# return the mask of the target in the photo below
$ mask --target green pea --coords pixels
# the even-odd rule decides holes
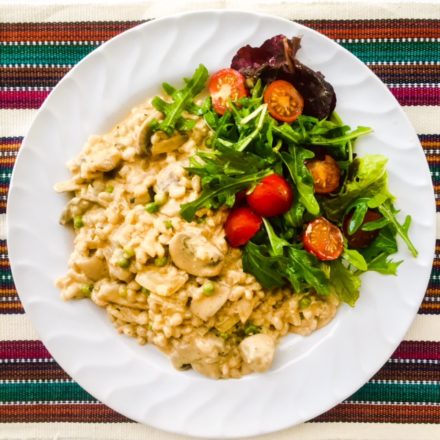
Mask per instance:
[[[114,189],[114,186],[112,185],[108,185],[105,190],[108,193],[113,193]]]
[[[202,290],[204,295],[207,296],[211,296],[213,295],[215,290],[215,286],[214,283],[210,282],[207,282],[203,284]]]
[[[225,332],[221,332],[219,335],[223,340],[227,341],[231,336],[230,334]]]
[[[94,285],[89,285],[85,284],[80,287],[80,292],[85,296],[90,296],[91,292],[92,293]]]
[[[125,269],[129,267],[131,262],[130,261],[130,260],[126,258],[123,258],[117,262],[118,266]]]
[[[162,267],[166,265],[168,261],[168,258],[164,256],[165,257],[158,257],[154,260],[154,264],[159,267]]]
[[[79,229],[84,226],[84,224],[82,216],[75,216],[73,220],[73,224],[75,229]]]
[[[300,308],[303,309],[309,307],[311,303],[311,298],[306,296],[301,299],[299,303]]]
[[[257,334],[261,332],[261,328],[251,323],[248,323],[244,329],[244,332],[246,336]]]
[[[134,250],[131,248],[125,248],[124,251],[123,256],[127,259],[132,259],[135,254]]]
[[[155,202],[150,202],[152,203],[148,203],[145,207],[145,210],[150,213],[155,213],[160,210],[160,205]]]

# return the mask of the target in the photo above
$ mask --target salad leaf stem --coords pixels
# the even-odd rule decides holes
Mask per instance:
[[[400,224],[395,216],[393,207],[388,201],[378,207],[379,212],[388,220],[397,233],[403,240],[406,244],[409,250],[414,257],[418,257],[418,252],[417,250],[411,241],[408,234],[408,230],[410,225],[411,217],[407,216],[403,225]]]

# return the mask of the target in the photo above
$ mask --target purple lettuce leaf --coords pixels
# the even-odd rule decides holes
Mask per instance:
[[[297,37],[290,39],[283,35],[277,35],[267,40],[259,47],[252,47],[247,45],[239,49],[232,60],[231,67],[243,74],[247,78],[261,78],[264,83],[269,83],[277,79],[283,79],[293,84],[304,99],[304,114],[322,119],[330,116],[336,106],[336,96],[332,85],[325,80],[324,75],[311,69],[303,64],[296,58],[296,54],[300,47],[301,38]]]

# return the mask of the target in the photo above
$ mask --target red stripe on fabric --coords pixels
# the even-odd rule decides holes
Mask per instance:
[[[438,423],[439,419],[440,407],[432,405],[418,405],[380,404],[382,405],[372,404],[343,403],[312,420],[312,422],[335,422],[358,423]],[[405,430],[404,425],[401,430]]]
[[[40,107],[43,103],[49,93],[48,91],[0,91],[0,108],[5,109],[35,109]]]
[[[63,422],[102,423],[114,423],[131,422],[131,420],[119,414],[103,404],[77,404],[73,403],[63,404],[55,404],[49,403],[39,404],[38,403],[30,405],[4,404],[0,405],[0,420],[4,423],[33,423],[56,422]]]
[[[390,90],[399,102],[402,105],[406,106],[427,105],[434,105],[432,106],[440,105],[440,87],[414,87],[396,88],[390,87]]]
[[[432,342],[410,341],[403,341],[392,355],[392,358],[397,359],[407,359],[405,358],[415,359],[440,360],[440,342]]]
[[[0,359],[46,359],[52,357],[45,347],[41,341],[33,340],[31,341],[0,341]]]

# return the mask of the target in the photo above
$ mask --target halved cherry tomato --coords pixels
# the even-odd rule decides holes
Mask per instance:
[[[317,194],[327,194],[333,192],[339,187],[341,170],[339,166],[335,160],[329,155],[325,155],[324,160],[314,159],[308,161],[306,165],[312,175],[314,182],[314,189]]]
[[[225,229],[226,237],[231,246],[238,247],[246,243],[257,233],[261,226],[262,220],[260,216],[256,214],[248,207],[243,207],[232,208],[225,223]]]
[[[236,101],[241,98],[247,96],[248,92],[245,86],[245,79],[243,75],[234,69],[227,68],[219,71],[212,75],[209,82],[208,88],[211,96],[214,109],[218,114],[223,115],[227,109],[229,99],[230,101]]]
[[[381,214],[373,210],[369,209],[366,213],[362,224],[360,228],[353,234],[349,235],[348,231],[348,227],[352,217],[353,213],[352,212],[345,216],[343,223],[343,228],[344,234],[347,239],[348,244],[350,248],[357,249],[368,247],[371,242],[378,236],[380,230],[368,231],[364,231],[361,229],[364,224],[380,219],[383,216]]]
[[[277,174],[272,174],[262,179],[256,186],[252,193],[247,196],[247,201],[250,207],[257,213],[264,217],[271,217],[280,215],[288,211],[292,205],[293,199],[293,192],[291,187],[287,181],[281,176]]]
[[[280,121],[291,123],[297,119],[302,114],[304,105],[304,101],[302,97],[292,84],[283,80],[276,80],[269,85],[264,94],[264,102],[268,104],[268,110],[271,116]]]
[[[306,228],[303,237],[303,243],[306,250],[314,255],[319,259],[323,261],[335,260],[342,254],[344,247],[342,231],[336,226],[323,217],[319,217],[309,223]]]

